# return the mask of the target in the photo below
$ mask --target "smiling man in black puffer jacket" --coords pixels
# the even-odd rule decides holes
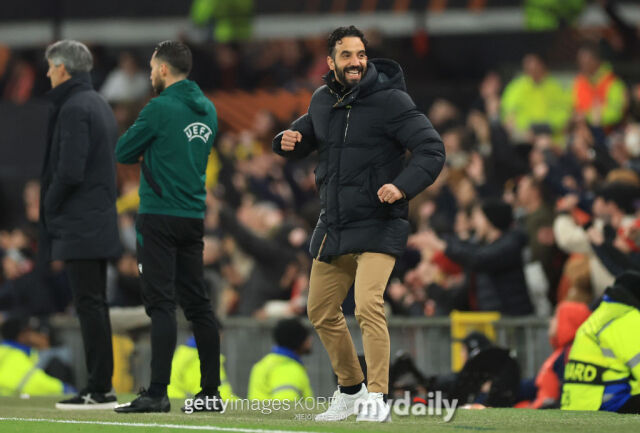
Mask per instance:
[[[424,115],[420,113],[407,93],[402,70],[395,61],[380,59],[367,61],[366,41],[361,31],[352,26],[335,29],[328,39],[330,72],[324,77],[326,84],[314,93],[307,113],[274,138],[273,150],[286,158],[303,158],[315,150],[320,155],[315,177],[322,208],[311,242],[310,251],[314,258],[310,281],[308,315],[330,356],[333,368],[338,377],[339,390],[329,410],[315,418],[320,421],[344,419],[353,413],[358,400],[367,398],[369,410],[359,410],[358,421],[386,421],[390,415],[384,396],[388,391],[389,339],[384,310],[383,293],[397,257],[403,253],[410,228],[407,218],[408,201],[433,183],[443,167],[445,155],[441,138]],[[361,326],[368,371],[369,393],[363,383],[364,378],[340,306],[355,280],[356,316]],[[413,155],[409,161],[405,161],[406,149]]]

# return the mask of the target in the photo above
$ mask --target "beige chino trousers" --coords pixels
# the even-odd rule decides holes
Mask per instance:
[[[390,275],[395,264],[395,257],[386,254],[366,252],[365,253],[347,254],[334,258],[331,263],[314,260],[311,271],[308,304],[308,316],[329,355],[333,369],[338,378],[339,385],[350,386],[363,382],[364,378],[357,356],[356,350],[349,332],[341,306],[351,286],[355,281],[355,315],[361,329],[368,376],[368,391],[374,392],[388,393],[390,342],[384,307],[383,295]]]

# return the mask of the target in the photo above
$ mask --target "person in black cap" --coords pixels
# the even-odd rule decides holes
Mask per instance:
[[[472,214],[472,224],[474,231],[474,241],[463,241],[454,236],[449,236],[442,240],[432,234],[428,241],[429,247],[437,251],[442,251],[447,257],[463,266],[466,274],[465,281],[461,290],[466,290],[470,298],[475,299],[475,305],[470,302],[469,309],[484,311],[497,311],[506,315],[528,315],[534,311],[528,293],[523,268],[522,252],[527,242],[526,235],[518,229],[512,227],[513,223],[512,207],[500,199],[488,199],[474,207]]]
[[[273,335],[276,344],[271,352],[254,365],[251,371],[248,393],[248,400],[269,400],[276,399],[282,401],[291,401],[313,397],[307,373],[300,357],[311,352],[311,339],[308,329],[296,318],[280,320],[275,327]]]

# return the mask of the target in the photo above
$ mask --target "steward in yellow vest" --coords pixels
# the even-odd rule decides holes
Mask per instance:
[[[599,410],[623,413],[640,413],[640,271],[626,271],[617,278],[613,286],[607,289],[599,306],[581,326],[578,330],[565,368],[561,407],[565,410]]]
[[[2,325],[2,342],[0,346],[0,396],[18,396],[24,394],[35,396],[46,395],[60,395],[76,392],[73,388],[60,380],[47,374],[44,370],[38,367],[38,353],[32,346],[32,337],[35,332],[29,328],[25,320],[19,319],[7,319]]]
[[[201,377],[200,362],[194,336],[190,336],[185,345],[179,345],[176,349],[172,362],[170,382],[167,390],[169,398],[183,398],[192,397],[200,391],[201,387]],[[220,384],[219,388],[220,397],[224,400],[237,400],[238,398],[233,392],[232,388],[227,378],[226,372],[224,367],[225,357],[221,353],[220,358]]]
[[[279,321],[274,331],[274,339],[276,343],[271,352],[254,365],[251,371],[248,392],[248,400],[269,400],[294,401],[301,399],[312,398],[313,394],[307,373],[300,356],[309,353],[311,348],[311,338],[307,329],[302,325],[298,319],[287,319]]]

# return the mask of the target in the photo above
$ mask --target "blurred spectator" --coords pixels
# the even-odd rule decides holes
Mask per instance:
[[[170,383],[167,390],[169,398],[178,398],[182,399],[195,396],[201,389],[201,378],[200,361],[196,344],[195,339],[192,335],[185,344],[177,345],[172,362]],[[221,353],[220,358],[220,379],[221,383],[219,387],[220,398],[224,400],[236,400],[239,398],[234,394],[227,377],[224,365],[225,361],[225,357]]]
[[[573,87],[574,109],[578,114],[586,117],[591,124],[606,127],[611,127],[621,122],[628,105],[628,98],[625,84],[614,73],[611,65],[602,60],[598,47],[590,44],[585,44],[578,51],[577,60],[580,74],[575,79]]]
[[[517,193],[517,204],[523,213],[522,222],[528,237],[528,247],[527,270],[533,273],[534,269],[542,269],[542,273],[536,271],[535,276],[527,273],[527,280],[532,291],[534,285],[539,286],[546,296],[549,288],[557,286],[561,272],[562,257],[558,257],[558,251],[555,245],[552,226],[554,219],[554,212],[545,199],[544,186],[529,175],[521,178],[518,184]],[[536,304],[538,311],[539,303],[534,300]],[[548,316],[550,312],[548,311],[543,315]],[[552,295],[551,299],[556,298]]]
[[[0,312],[5,312],[11,315],[45,315],[66,310],[71,300],[71,294],[61,262],[41,263],[38,259],[38,222],[40,206],[40,185],[38,181],[28,181],[23,190],[25,222],[18,227],[7,231],[0,231]]]
[[[313,397],[313,394],[306,369],[302,363],[301,356],[311,352],[312,342],[309,332],[298,319],[284,319],[277,323],[273,333],[273,337],[276,343],[271,352],[254,365],[250,374],[247,398],[251,400],[267,400],[296,401]]]
[[[607,223],[602,229],[590,228],[587,233],[595,253],[610,273],[615,277],[630,269],[640,270],[640,249],[636,243],[637,224],[633,218],[636,211],[636,203],[640,198],[640,187],[620,182],[615,182],[604,187],[601,193],[603,198]]]
[[[441,240],[433,234],[417,235],[409,240],[410,244],[417,245],[422,244],[444,253],[448,258],[462,266],[466,274],[463,289],[471,300],[470,309],[484,311],[498,311],[506,315],[530,315],[533,311],[524,276],[522,255],[526,242],[526,235],[517,229],[512,228],[513,218],[511,206],[501,200],[490,199],[474,207],[472,217],[475,238],[473,242],[463,241],[453,235]]]
[[[571,116],[571,95],[548,71],[545,62],[539,54],[527,54],[522,60],[523,74],[513,79],[506,87],[502,95],[501,106],[502,118],[515,137],[526,137],[530,132],[532,128],[546,128],[560,140],[564,129]]]
[[[134,102],[143,100],[151,91],[149,76],[140,69],[136,59],[131,52],[125,51],[120,54],[119,59],[118,66],[110,72],[100,90],[100,92],[109,103],[113,104]]]
[[[545,31],[560,29],[568,26],[574,24],[578,16],[579,16],[586,4],[586,0],[564,0],[560,1],[552,0],[525,0],[524,7],[526,28],[530,30]]]
[[[267,313],[262,309],[269,300],[286,300],[291,298],[293,284],[300,270],[300,265],[295,252],[303,247],[307,234],[298,235],[297,227],[288,223],[283,223],[280,212],[268,206],[262,205],[256,208],[260,213],[249,211],[245,213],[246,217],[252,220],[262,232],[262,236],[257,234],[238,220],[234,212],[227,208],[222,207],[219,213],[220,227],[233,238],[240,248],[254,259],[253,269],[246,280],[239,289],[239,301],[236,312],[240,315],[263,315]]]
[[[38,350],[50,348],[48,336],[30,327],[28,318],[24,317],[13,317],[5,320],[0,327],[2,338],[0,346],[0,396],[22,396],[61,395],[75,392],[74,388],[61,380],[48,374],[42,369],[38,367]]]
[[[193,21],[196,25],[206,27],[212,29],[212,36],[215,41],[224,43],[232,41],[247,40],[251,35],[252,30],[253,0],[194,0],[191,6],[190,16]]]

